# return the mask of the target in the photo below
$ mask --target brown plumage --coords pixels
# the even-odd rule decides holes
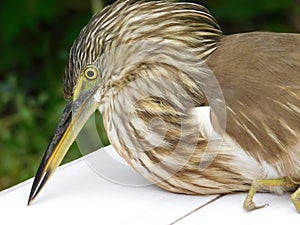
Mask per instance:
[[[300,35],[256,32],[224,36],[216,21],[203,6],[189,3],[158,2],[136,2],[128,0],[117,2],[95,15],[82,31],[72,47],[64,79],[65,87],[65,97],[77,104],[82,96],[91,95],[93,109],[99,108],[103,115],[104,124],[110,141],[118,153],[134,168],[152,182],[169,191],[188,194],[216,194],[242,191],[255,190],[280,192],[291,187],[295,188],[300,180],[300,92]],[[38,173],[30,199],[34,198],[43,173],[49,173],[43,166],[48,160],[45,155]],[[92,75],[100,75],[92,79],[87,78],[86,72],[90,67],[94,69]],[[292,199],[299,212],[298,193]],[[264,180],[281,180],[275,184],[265,185]],[[252,205],[244,207],[248,210],[258,208]],[[261,180],[262,188],[255,184]],[[276,184],[284,187],[275,188]]]
[[[224,96],[227,108],[227,122],[226,131],[230,137],[234,139],[242,148],[258,161],[264,161],[275,167],[277,171],[281,172],[282,176],[286,176],[293,180],[299,180],[300,176],[300,151],[299,147],[300,129],[300,41],[300,35],[296,34],[283,34],[256,32],[241,34],[231,35],[223,37],[218,48],[208,59],[207,63],[220,83]]]

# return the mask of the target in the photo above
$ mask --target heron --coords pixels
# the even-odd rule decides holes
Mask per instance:
[[[28,205],[34,200],[61,162],[67,151],[90,116],[98,109],[102,115],[104,126],[111,144],[121,157],[140,174],[156,185],[170,192],[197,195],[222,194],[238,192],[249,192],[243,204],[245,210],[259,209],[266,205],[255,205],[253,198],[256,192],[274,192],[280,194],[286,191],[292,191],[291,200],[300,214],[300,34],[290,33],[253,32],[224,35],[217,21],[204,6],[197,4],[166,1],[143,1],[119,0],[96,13],[82,30],[71,48],[64,76],[64,95],[67,103],[52,139],[43,157],[35,177],[29,197]]]

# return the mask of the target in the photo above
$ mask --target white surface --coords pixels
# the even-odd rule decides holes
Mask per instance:
[[[300,216],[289,199],[289,194],[278,196],[270,194],[256,194],[255,201],[259,204],[270,203],[269,207],[251,212],[246,212],[241,208],[246,194],[235,194],[223,196],[192,196],[169,193],[152,185],[147,185],[146,181],[120,160],[114,160],[104,152],[113,150],[109,147],[96,152],[59,168],[46,187],[31,206],[26,205],[32,182],[32,179],[4,191],[0,192],[0,206],[1,224],[44,224],[126,224],[130,225],[139,224],[164,225],[173,223],[177,225],[188,224],[259,224],[277,222],[295,222],[300,221]]]

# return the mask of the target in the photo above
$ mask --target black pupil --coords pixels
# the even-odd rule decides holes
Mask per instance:
[[[87,76],[91,78],[95,77],[94,76],[94,71],[90,70],[87,71]]]

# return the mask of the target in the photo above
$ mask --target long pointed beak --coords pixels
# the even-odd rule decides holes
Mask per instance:
[[[74,102],[71,100],[67,103],[50,144],[49,144],[40,164],[33,183],[29,197],[28,206],[35,199],[51,176],[59,165],[73,142],[84,125],[88,119],[96,109],[97,107],[94,101],[93,97],[92,90],[82,95]]]

